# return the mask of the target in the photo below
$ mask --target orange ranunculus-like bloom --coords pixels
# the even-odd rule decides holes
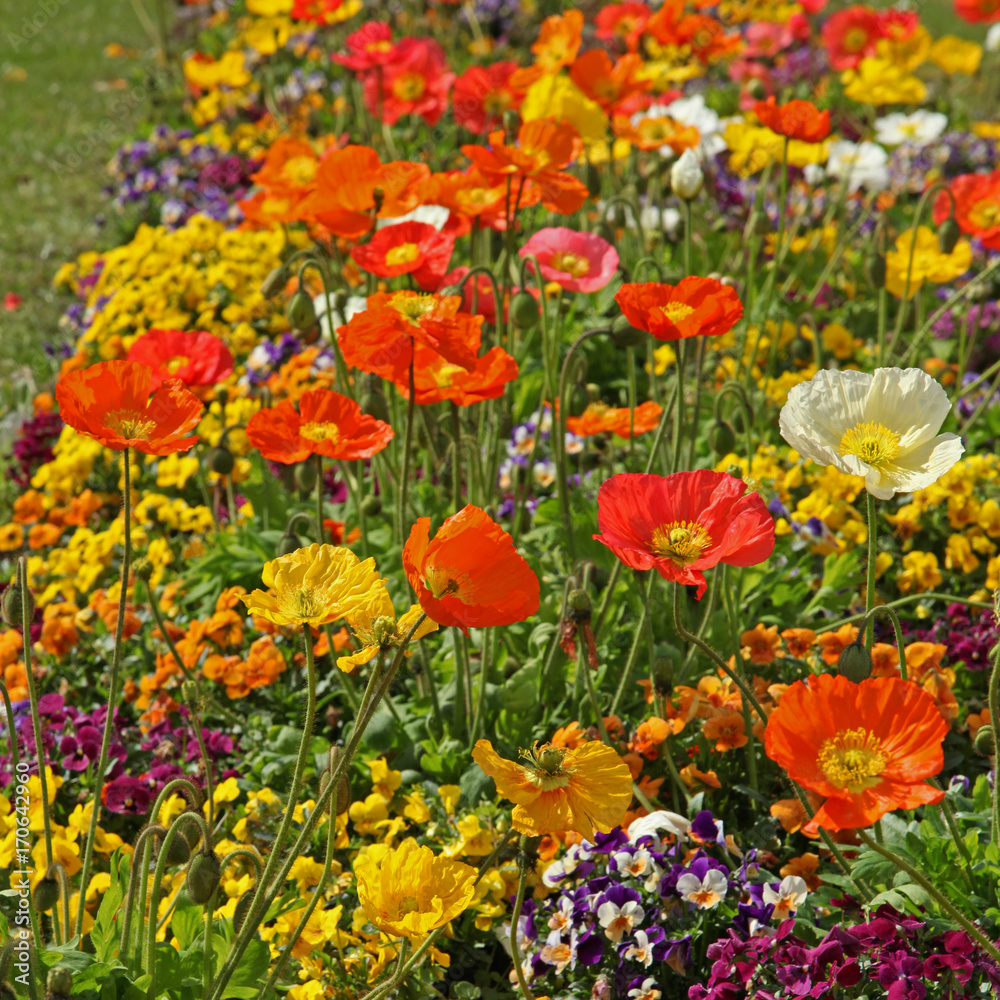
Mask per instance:
[[[734,289],[714,279],[688,276],[675,286],[657,282],[624,284],[615,295],[615,300],[631,324],[638,329],[647,331],[660,340],[669,341],[702,335],[709,336],[721,335],[729,331],[743,315],[743,307]]]
[[[588,741],[573,749],[535,744],[530,752],[521,751],[527,763],[519,764],[499,757],[488,740],[480,739],[472,752],[473,759],[488,776],[493,778],[500,795],[516,804],[511,815],[514,829],[531,837],[573,829],[592,841],[595,829],[605,834],[621,823],[632,800],[632,774],[615,750],[599,741]]]
[[[153,370],[145,365],[130,361],[100,362],[86,369],[70,372],[59,381],[55,391],[61,418],[76,430],[97,440],[106,447],[116,450],[133,449],[142,453],[163,456],[190,449],[198,439],[189,435],[202,418],[202,404],[179,379],[171,378],[164,381],[150,400]]]
[[[612,433],[625,439],[645,433],[656,428],[663,409],[653,401],[648,401],[634,408],[634,422],[629,407],[614,408],[602,403],[590,403],[580,417],[566,417],[566,429],[577,436],[590,436],[605,433]]]
[[[765,101],[757,101],[753,108],[761,123],[772,131],[789,139],[812,143],[817,143],[826,139],[830,132],[830,116],[828,111],[820,112],[812,102],[804,100],[793,100],[781,105],[776,104],[775,98],[771,96]]]
[[[988,174],[964,174],[954,178],[950,183],[950,190],[955,200],[955,220],[963,233],[980,239],[986,249],[1000,250],[1000,170],[995,170]],[[935,224],[940,225],[951,213],[951,201],[946,191],[942,190],[935,200],[933,214]]]
[[[414,345],[423,345],[450,363],[471,372],[476,366],[483,317],[458,312],[462,303],[462,296],[425,295],[410,290],[392,293],[378,293],[367,298],[367,310],[354,315],[348,323],[338,329],[337,334],[345,362],[352,367],[392,380],[398,385],[408,385],[408,373]]]
[[[489,135],[489,148],[471,145],[462,146],[462,151],[486,177],[520,179],[522,190],[524,181],[531,181],[538,185],[543,205],[551,211],[570,215],[582,206],[587,196],[586,186],[577,178],[565,172],[564,168],[578,155],[581,144],[576,130],[567,123],[558,124],[542,119],[522,123],[518,135],[518,146],[504,145],[505,135],[501,129]]]
[[[431,618],[443,626],[457,626],[467,633],[469,628],[512,624],[534,615],[539,608],[539,581],[524,558],[517,553],[512,538],[479,507],[469,505],[445,521],[432,540],[429,536],[431,518],[420,518],[412,528],[403,551],[404,570],[420,604]]]
[[[226,345],[215,335],[206,331],[186,331],[159,329],[151,329],[133,342],[128,354],[128,360],[149,366],[153,370],[152,389],[157,389],[166,378],[178,378],[188,387],[213,386],[227,378],[233,372],[233,357]]]
[[[802,831],[808,836],[816,836],[820,827],[833,831],[868,827],[890,811],[940,802],[945,793],[925,782],[943,768],[942,743],[949,727],[936,708],[934,698],[915,684],[898,678],[870,678],[857,684],[842,676],[822,675],[792,684],[769,719],[765,735],[765,750],[798,784],[827,798]]]
[[[448,267],[454,245],[454,237],[437,231],[434,226],[416,221],[409,221],[387,227],[377,232],[368,243],[352,248],[351,257],[363,270],[386,279],[410,273],[419,287],[427,291],[434,291],[439,287]]]
[[[297,412],[292,403],[286,400],[271,408],[260,410],[251,417],[246,431],[249,442],[266,458],[284,464],[299,463],[315,454],[342,460],[353,460],[369,458],[385,448],[394,435],[390,425],[362,412],[358,403],[332,390],[318,389],[302,394]]]
[[[464,227],[472,228],[469,220],[478,219],[481,225],[501,229],[505,223],[506,182],[496,177],[487,178],[475,166],[465,170],[433,174],[421,184],[421,195],[425,203],[445,206],[464,223]],[[528,207],[529,203],[522,194],[521,207]]]

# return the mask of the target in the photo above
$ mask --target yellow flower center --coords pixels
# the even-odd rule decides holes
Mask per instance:
[[[385,263],[390,266],[395,266],[411,263],[417,259],[420,253],[418,244],[413,243],[404,243],[388,250],[385,256]]]
[[[1000,203],[987,199],[983,199],[974,205],[969,214],[969,219],[976,228],[983,229],[990,228],[1000,224]]]
[[[676,324],[684,320],[688,317],[695,311],[693,307],[685,303],[677,302],[669,302],[664,306],[660,307],[667,320],[672,323]]]
[[[859,728],[852,730],[845,730],[825,741],[819,750],[818,763],[824,775],[831,784],[845,788],[854,795],[878,784],[880,776],[888,764],[888,757],[882,749],[880,740],[869,729]]]
[[[505,91],[494,91],[484,99],[483,104],[484,110],[489,114],[497,116],[502,115],[511,105],[511,98]]]
[[[412,295],[396,294],[390,300],[389,305],[410,321],[415,323],[425,314],[434,308],[434,299],[428,295]],[[389,263],[388,257],[387,253],[387,263]]]
[[[875,422],[862,422],[845,431],[840,443],[839,450],[841,455],[854,455],[863,462],[873,467],[879,468],[892,462],[899,453],[900,436],[883,425]]]
[[[173,375],[177,373],[180,369],[189,365],[191,360],[188,356],[178,355],[171,358],[167,363],[166,367],[170,374]]]
[[[590,271],[590,264],[586,257],[566,251],[558,251],[550,258],[550,264],[554,269],[569,274],[574,278],[579,278],[587,275]]]
[[[371,53],[382,53],[390,51],[392,47],[392,43],[388,41],[379,41],[375,42],[366,43],[365,51]]]
[[[289,159],[285,164],[282,172],[285,178],[297,186],[303,186],[309,184],[315,180],[318,165],[316,160],[307,156],[297,156]]]
[[[276,601],[279,611],[286,616],[301,620],[306,620],[317,617],[322,614],[330,603],[325,589],[312,588],[302,586],[295,588],[276,592]]]
[[[309,422],[302,425],[299,432],[301,437],[314,442],[327,441],[337,442],[340,437],[339,429],[336,423],[330,422]]]
[[[565,748],[549,746],[538,747],[537,743],[529,750],[522,750],[521,755],[529,761],[524,767],[525,774],[529,781],[542,791],[551,791],[568,786],[570,782],[570,773],[563,768],[563,760],[567,752]]]
[[[115,433],[126,439],[147,439],[156,424],[145,412],[122,410],[107,414],[106,426]]]
[[[426,89],[426,81],[422,75],[410,72],[402,74],[393,81],[392,90],[395,97],[402,101],[414,101],[421,97]]]
[[[646,143],[654,143],[663,146],[675,133],[676,129],[673,120],[668,118],[648,118],[640,122],[638,129],[639,136]]]
[[[460,366],[448,363],[444,363],[433,372],[434,383],[440,388],[449,388],[452,386],[455,376],[465,371]]]
[[[429,565],[425,570],[425,582],[432,595],[437,599],[447,596],[458,595],[460,583],[448,575],[448,571]]]
[[[400,902],[397,916],[401,916],[420,910],[420,905],[417,899],[411,895],[403,898]]]
[[[700,522],[673,522],[659,527],[654,530],[650,544],[655,554],[661,557],[669,558],[679,565],[687,565],[698,560],[711,544],[712,539]]]
[[[868,42],[868,32],[860,28],[855,28],[845,33],[843,40],[843,44],[845,51],[852,53],[860,52]]]

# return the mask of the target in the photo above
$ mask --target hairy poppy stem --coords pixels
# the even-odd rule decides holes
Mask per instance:
[[[518,924],[524,900],[528,867],[526,861],[523,857],[519,866],[520,871],[516,897],[511,917],[511,923],[509,939],[511,954],[519,987],[523,994],[525,1000],[535,1000],[534,996],[525,979],[518,942]],[[522,835],[522,848],[525,839]]]
[[[874,616],[870,614],[874,606],[877,551],[877,525],[875,499],[870,492],[866,490],[866,498],[868,533],[868,552],[865,602],[867,619],[866,624],[864,641],[866,649],[870,652],[872,648],[874,636]],[[899,651],[902,655],[902,644]]]
[[[407,409],[404,439],[402,464],[399,482],[398,505],[398,532],[400,544],[405,544],[406,510],[407,503],[415,408],[415,378],[414,374],[415,352],[415,345],[414,338],[410,336],[410,351],[411,355],[408,372],[408,383],[409,397],[407,403]]]
[[[990,677],[988,692],[988,702],[990,718],[990,725],[994,727],[994,734],[1000,721],[1000,644],[995,648],[993,668]],[[992,807],[991,840],[992,844],[1000,844],[1000,790],[996,775],[996,767],[997,755],[994,747],[993,763],[994,775],[992,794]]]

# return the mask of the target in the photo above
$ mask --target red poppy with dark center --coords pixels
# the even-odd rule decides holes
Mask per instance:
[[[439,232],[430,224],[413,221],[408,221],[380,229],[368,243],[351,249],[351,257],[363,270],[388,279],[410,273],[419,286],[426,291],[434,291],[440,286],[448,267],[454,246],[454,237]]]
[[[414,525],[403,551],[404,570],[421,606],[429,617],[443,626],[456,626],[467,634],[469,629],[511,624],[526,619],[537,612],[539,605],[539,581],[524,558],[517,553],[510,535],[504,531],[480,508],[468,505],[443,523],[432,540],[429,535],[431,518],[420,518]]]
[[[794,100],[778,106],[773,96],[764,101],[757,101],[753,109],[761,123],[772,131],[787,138],[810,143],[822,142],[830,133],[830,115],[828,111],[820,112],[812,102],[804,100]]]
[[[101,362],[86,369],[69,372],[56,385],[56,398],[61,419],[79,432],[88,435],[112,450],[132,449],[147,454],[163,456],[190,449],[198,440],[190,435],[202,418],[202,402],[186,388],[180,379],[169,378],[162,382],[150,400],[154,373],[148,366],[127,360]]]
[[[950,189],[955,201],[954,217],[961,231],[982,241],[984,248],[991,250],[1000,250],[1000,171],[995,170],[988,174],[965,174],[954,178],[950,183]],[[951,213],[951,200],[943,189],[935,200],[933,214],[935,224],[940,225]]]
[[[300,398],[298,411],[290,401],[282,401],[274,407],[260,410],[249,421],[246,432],[250,444],[269,460],[285,464],[299,463],[316,454],[340,460],[355,460],[368,458],[385,448],[394,435],[390,425],[362,412],[360,406],[349,398],[331,390],[319,389],[306,392]]]
[[[730,475],[707,469],[667,476],[621,473],[603,482],[598,494],[598,522],[601,534],[593,536],[633,570],[655,569],[663,578],[698,587],[697,598],[701,599],[707,585],[702,571],[721,563],[737,566],[752,566],[768,559],[775,546],[774,521],[758,493],[746,493],[746,483]]]
[[[743,315],[743,307],[734,289],[714,279],[688,276],[675,286],[663,283],[635,283],[623,285],[615,295],[615,300],[631,324],[638,329],[647,331],[660,340],[669,341],[701,335],[714,336],[728,332]]]
[[[636,0],[627,0],[622,4],[608,4],[599,11],[595,18],[596,36],[603,40],[620,39],[629,52],[637,52],[639,45],[639,41],[652,12],[649,6]]]
[[[307,21],[320,25],[329,25],[341,22],[346,19],[349,9],[344,6],[344,0],[295,0],[288,16],[293,20]]]
[[[152,329],[135,340],[129,350],[128,360],[148,366],[152,371],[152,390],[157,389],[166,378],[177,378],[190,387],[215,385],[227,378],[233,372],[233,358],[231,353],[218,337],[206,331],[187,331]]]
[[[1000,20],[1000,0],[955,0],[955,12],[964,20],[970,23],[989,23]]]
[[[842,675],[821,674],[806,681],[796,681],[783,694],[779,705],[770,715],[764,737],[767,755],[785,769],[792,780],[827,799],[802,830],[808,836],[816,836],[820,827],[830,830],[866,828],[890,811],[937,803],[943,799],[945,791],[927,784],[927,779],[939,773],[944,765],[942,742],[949,728],[936,706],[934,698],[915,683],[894,677],[869,678],[857,684]]]

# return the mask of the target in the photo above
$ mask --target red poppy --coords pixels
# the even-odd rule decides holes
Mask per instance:
[[[865,5],[856,5],[832,14],[825,22],[822,29],[822,37],[826,50],[827,58],[832,68],[837,71],[857,68],[863,58],[875,55],[878,40],[883,37],[882,24],[876,11]]]
[[[147,454],[163,456],[190,449],[198,440],[189,435],[202,418],[202,403],[177,378],[167,378],[159,387],[151,399],[153,372],[149,366],[126,360],[98,363],[86,369],[73,371],[63,376],[55,388],[61,419],[79,432],[88,435],[112,450],[132,449]]]
[[[506,224],[505,213],[507,193],[506,181],[497,177],[486,177],[474,166],[466,170],[432,174],[420,187],[420,192],[425,204],[433,204],[447,207],[451,213],[450,222],[457,218],[463,221],[462,232],[456,232],[456,237],[471,229],[471,220],[476,220],[479,226],[503,230]],[[538,197],[527,186],[522,193],[519,207],[527,207],[538,202]]]
[[[629,52],[637,52],[641,36],[652,13],[647,5],[636,0],[627,0],[627,2],[607,5],[600,10],[595,18],[596,36],[602,40],[621,39]]]
[[[389,278],[411,273],[420,288],[431,292],[439,287],[447,270],[454,246],[454,237],[438,232],[432,225],[415,221],[408,221],[386,227],[378,231],[367,244],[354,247],[351,252],[352,259],[364,270],[380,277]]]
[[[360,406],[349,398],[331,390],[319,389],[306,392],[300,398],[298,412],[290,401],[282,401],[274,407],[260,410],[250,418],[246,431],[249,442],[267,459],[284,464],[299,463],[315,454],[342,460],[353,460],[369,458],[385,448],[394,435],[390,425],[362,412]]]
[[[502,127],[503,114],[508,110],[517,110],[525,94],[509,86],[511,75],[519,67],[515,61],[499,61],[487,67],[473,66],[456,79],[452,93],[452,112],[455,122],[476,134],[485,134],[491,129]]]
[[[688,276],[675,286],[656,282],[624,284],[615,295],[615,300],[631,324],[638,329],[647,331],[660,340],[669,341],[701,335],[714,336],[728,332],[743,315],[743,307],[734,289],[714,279]]]
[[[685,13],[685,4],[680,0],[668,0],[648,21],[645,29],[646,33],[654,38],[660,45],[689,48],[692,54],[705,65],[737,50],[744,42],[738,33],[726,33],[722,24],[715,18],[703,14]]]
[[[830,115],[828,111],[820,112],[812,102],[805,100],[793,100],[781,105],[776,104],[775,98],[771,96],[765,101],[757,101],[753,108],[761,123],[772,131],[787,138],[810,143],[822,142],[830,133]]]
[[[294,0],[289,16],[293,20],[307,21],[320,25],[329,25],[341,22],[350,16],[350,7],[344,7],[344,0]]]
[[[462,301],[460,296],[425,295],[410,290],[393,293],[379,293],[367,298],[367,309],[354,315],[337,333],[344,360],[350,366],[394,381],[397,385],[408,384],[408,372],[415,344],[421,344],[451,363],[469,371],[476,367],[483,317],[459,313]]]
[[[746,483],[730,475],[709,470],[692,471],[678,472],[666,477],[656,475],[624,473],[613,476],[601,485],[598,495],[598,523],[602,534],[592,536],[612,550],[621,561],[635,570],[655,569],[663,578],[698,587],[697,598],[701,599],[707,585],[702,571],[721,563],[737,566],[751,566],[767,560],[775,546],[774,522],[759,493],[746,493]]]
[[[357,73],[364,73],[386,65],[393,60],[392,31],[386,22],[376,21],[369,21],[358,30],[348,35],[345,42],[348,55],[333,54],[332,59],[341,65]]]
[[[128,360],[148,366],[153,371],[151,388],[154,392],[165,379],[177,378],[189,387],[217,385],[233,372],[233,358],[231,353],[218,337],[206,331],[187,331],[152,329],[135,340],[128,353]]]
[[[429,405],[447,400],[459,406],[467,406],[501,396],[507,384],[518,376],[518,365],[514,358],[500,347],[495,346],[477,359],[471,371],[450,363],[430,349],[418,343],[416,347],[414,381],[416,402],[421,405]],[[408,398],[408,382],[396,383],[404,398]]]
[[[443,626],[456,626],[468,635],[468,629],[511,624],[526,619],[537,612],[539,605],[539,581],[524,558],[517,553],[510,535],[504,531],[480,508],[470,504],[445,521],[434,537],[430,539],[430,517],[420,518],[412,528],[403,551],[404,570],[421,606],[433,620]]]
[[[438,43],[431,39],[407,37],[396,44],[391,53],[391,60],[380,73],[367,74],[364,83],[364,99],[369,114],[377,118],[379,114],[386,125],[393,125],[406,114],[420,115],[428,125],[435,125],[447,108],[449,91],[455,79],[455,74],[447,71],[447,63],[444,51]]]
[[[1000,0],[955,0],[955,13],[964,20],[971,23],[988,23],[997,21],[1000,17]]]
[[[638,54],[625,55],[613,61],[607,53],[599,49],[592,49],[579,56],[570,68],[570,78],[584,94],[607,111],[623,114],[637,110],[635,97],[651,87],[651,79],[642,79],[639,75],[644,63]]]
[[[988,174],[965,174],[954,178],[950,183],[950,189],[955,201],[955,220],[963,233],[978,238],[986,249],[1000,250],[1000,171],[995,170]],[[951,214],[951,201],[946,191],[941,191],[934,202],[933,217],[938,226]]]
[[[806,836],[816,836],[820,827],[830,830],[866,828],[890,811],[941,802],[945,792],[925,782],[944,768],[942,742],[950,727],[938,711],[933,697],[916,684],[896,677],[869,678],[858,684],[841,675],[820,674],[807,682],[796,681],[783,693],[779,706],[770,714],[765,735],[766,754],[787,770],[790,777],[805,788],[827,798],[803,829]]]
[[[655,401],[648,401],[636,407],[633,414],[628,407],[614,408],[602,403],[590,403],[579,417],[566,417],[566,429],[571,433],[578,436],[591,436],[604,433],[612,433],[624,439],[648,432],[657,427],[663,409]]]

